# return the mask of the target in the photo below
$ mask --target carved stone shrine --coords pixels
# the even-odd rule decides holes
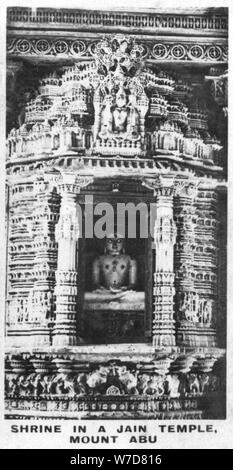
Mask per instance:
[[[9,7],[7,17],[7,247],[5,405],[5,416],[9,419],[52,418],[113,419],[221,419],[225,418],[226,255],[227,107],[227,9],[129,12],[39,8]],[[112,226],[105,238],[97,236],[103,224],[101,209],[107,205],[112,214]],[[124,203],[128,209],[128,222],[117,224],[118,209]],[[130,234],[133,209],[135,208],[135,235]],[[151,231],[141,236],[149,224]],[[139,218],[146,212],[144,223]]]

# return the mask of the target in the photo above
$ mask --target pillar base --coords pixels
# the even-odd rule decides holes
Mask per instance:
[[[53,335],[52,344],[55,347],[63,347],[76,346],[78,343],[78,339],[72,334],[73,335],[68,335],[64,333],[56,333]]]

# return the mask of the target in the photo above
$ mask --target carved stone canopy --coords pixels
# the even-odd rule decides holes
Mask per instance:
[[[89,48],[91,60],[85,61],[77,61],[74,66],[62,68],[58,74],[56,70],[41,78],[37,93],[29,100],[20,114],[20,127],[10,131],[8,139],[8,159],[13,160],[36,154],[61,156],[65,154],[74,155],[91,155],[138,157],[169,155],[187,160],[191,159],[208,165],[219,164],[222,159],[220,142],[215,136],[215,129],[210,131],[207,122],[208,118],[204,101],[197,97],[193,98],[194,88],[190,76],[189,83],[164,68],[157,67],[146,61],[147,47],[140,38],[121,34],[107,34],[97,42],[92,42]],[[176,159],[175,164],[181,162]]]

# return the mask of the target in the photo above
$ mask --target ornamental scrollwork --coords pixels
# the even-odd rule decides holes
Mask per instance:
[[[44,38],[37,39],[19,38],[21,39],[10,38],[7,45],[7,50],[9,54],[18,55],[47,55],[51,56],[58,55],[69,55],[78,57],[81,56],[87,52],[87,47],[86,42],[78,39],[74,40],[58,39],[56,40]]]
[[[124,55],[124,64],[120,62],[120,66],[127,66],[127,62],[132,64],[132,58],[137,62],[143,59],[153,59],[156,61],[178,61],[219,62],[227,63],[228,50],[227,46],[222,44],[212,44],[208,45],[204,44],[183,43],[175,43],[161,42],[149,44],[144,41],[140,44],[135,44],[130,53],[127,52],[127,48],[121,51]],[[42,38],[38,39],[24,37],[17,39],[10,36],[7,45],[7,50],[9,55],[46,55],[50,56],[59,55],[59,56],[66,55],[79,57],[83,55],[90,57],[98,55],[104,57],[108,50],[107,40],[101,43],[93,41],[88,43],[80,39],[69,40],[65,39]],[[105,49],[102,47],[105,43]]]
[[[199,44],[187,44],[183,43],[181,44],[157,43],[152,46],[150,53],[150,57],[158,61],[175,61],[180,60],[184,61],[213,62],[226,62],[227,60],[228,49],[227,46],[218,44],[213,45]]]

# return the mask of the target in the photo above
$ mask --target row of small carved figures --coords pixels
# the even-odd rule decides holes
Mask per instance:
[[[203,395],[209,392],[214,392],[222,389],[224,385],[221,380],[217,375],[204,373],[200,374],[195,373],[185,374],[184,373],[164,375],[141,373],[124,370],[117,375],[106,373],[106,371],[97,370],[90,373],[81,373],[77,374],[71,373],[49,374],[44,374],[32,373],[28,375],[24,374],[17,375],[12,373],[6,374],[5,389],[7,397],[39,396],[43,397],[54,396],[64,396],[73,397],[87,395],[108,395],[112,394],[121,395],[151,395],[155,398],[169,397],[173,398],[184,397],[188,395]]]

